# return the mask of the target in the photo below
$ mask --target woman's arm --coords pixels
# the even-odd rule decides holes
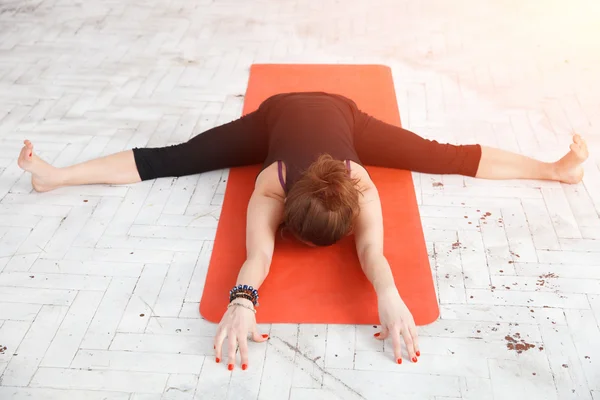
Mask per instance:
[[[255,187],[247,208],[246,233],[246,259],[238,275],[236,285],[246,285],[259,288],[268,274],[274,249],[275,236],[283,217],[285,193],[279,182],[276,165],[271,165],[261,172],[255,181]]]
[[[361,180],[363,186],[362,191],[363,195],[360,201],[360,212],[356,223],[355,238],[358,256],[362,268],[366,276],[372,284],[377,294],[379,315],[382,328],[381,334],[375,336],[381,339],[386,339],[389,335],[392,339],[395,356],[398,363],[402,363],[400,336],[404,339],[410,360],[416,362],[419,351],[417,334],[413,317],[401,298],[396,287],[389,263],[384,255],[383,246],[384,242],[383,219],[380,199],[375,185],[368,178],[364,177]]]
[[[355,232],[355,237],[357,252],[361,266],[366,276],[372,284],[375,290],[378,295],[390,289],[396,290],[394,279],[388,262],[383,253],[383,222],[381,205],[379,195],[377,189],[373,183],[369,181],[361,188],[362,195],[360,201],[360,212],[356,223]],[[360,182],[365,182],[363,177]]]
[[[252,195],[248,206],[247,215],[246,240],[247,257],[238,275],[236,285],[248,285],[258,289],[262,284],[268,273],[272,258],[274,247],[275,235],[282,220],[284,204],[283,199],[276,195],[266,186],[257,181],[257,187]]]
[[[276,232],[282,220],[284,205],[284,193],[277,179],[277,171],[273,177],[273,168],[267,168],[257,178],[254,191],[249,202],[247,212],[246,240],[247,254],[246,259],[238,275],[236,285],[247,285],[258,289],[265,279],[268,273],[273,253]],[[220,362],[223,342],[228,337],[228,358],[229,370],[234,368],[236,349],[239,346],[242,365],[242,369],[246,369],[248,365],[248,353],[247,336],[250,332],[254,341],[262,341],[267,340],[257,332],[255,314],[251,311],[254,307],[252,301],[242,298],[232,300],[242,306],[228,307],[217,329],[215,339],[216,361]]]

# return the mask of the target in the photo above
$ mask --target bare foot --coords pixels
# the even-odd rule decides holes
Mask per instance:
[[[588,158],[589,154],[586,143],[580,135],[576,134],[573,137],[573,142],[570,146],[570,151],[563,157],[555,163],[556,171],[558,180],[565,183],[574,184],[581,182],[584,174],[583,167],[580,165]]]
[[[32,174],[32,185],[35,190],[39,192],[44,192],[52,190],[60,186],[58,179],[58,169],[52,166],[35,155],[33,151],[33,144],[28,140],[23,141],[25,145],[21,151],[18,160],[19,167]]]

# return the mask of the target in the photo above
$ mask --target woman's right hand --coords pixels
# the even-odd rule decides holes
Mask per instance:
[[[255,314],[252,310],[254,307],[251,301],[237,298],[231,303],[240,305],[231,305],[227,310],[218,326],[215,338],[214,347],[216,351],[216,362],[220,363],[222,354],[222,347],[226,336],[228,340],[228,369],[233,371],[236,357],[236,349],[239,345],[242,367],[242,371],[248,368],[248,334],[250,333],[253,341],[258,342],[265,342],[268,338],[267,334],[258,334]]]

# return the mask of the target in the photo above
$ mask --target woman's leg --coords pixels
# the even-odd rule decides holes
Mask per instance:
[[[65,186],[92,184],[128,184],[161,177],[175,177],[196,174],[213,170],[263,163],[268,152],[268,134],[262,123],[262,117],[255,112],[228,123],[218,126],[196,136],[187,142],[176,145],[158,148],[137,148],[63,168],[56,168],[42,160],[33,153],[33,145],[27,140],[20,154],[18,163],[21,168],[32,173],[32,184],[35,190],[43,192]]]
[[[132,150],[124,151],[64,168],[56,168],[39,158],[33,151],[33,146],[30,141],[26,140],[25,145],[21,151],[18,161],[18,166],[32,174],[32,185],[37,192],[46,192],[60,187],[67,186],[90,184],[124,184],[140,182],[141,180],[134,158]]]
[[[581,181],[583,177],[583,169],[581,165],[587,158],[589,154],[585,141],[578,135],[573,135],[573,142],[570,146],[570,151],[558,161],[552,163],[539,161],[525,156],[494,148],[486,147],[482,146],[482,153],[476,176],[477,178],[492,179],[528,179],[551,180],[567,183],[577,183]]]
[[[433,174],[457,174],[487,179],[528,179],[553,180],[568,183],[576,183],[582,180],[583,172],[581,165],[588,156],[587,143],[578,135],[574,136],[570,152],[558,161],[551,163],[543,162],[521,155],[498,149],[477,145],[453,145],[425,139],[408,130],[388,124],[362,113],[359,118],[355,135],[355,145],[361,161],[366,165],[380,166]]]

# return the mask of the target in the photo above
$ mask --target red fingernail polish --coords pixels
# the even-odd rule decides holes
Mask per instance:
[[[29,155],[31,158],[32,154],[32,153],[30,153]]]
[[[398,358],[397,361],[398,364],[402,364],[402,358]]]
[[[217,357],[216,359],[216,363],[219,363],[220,362],[220,358]]]
[[[232,371],[234,367],[234,365],[232,364],[228,364],[228,370]]]
[[[214,344],[213,349],[216,349],[216,346]]]
[[[415,364],[418,360],[416,357],[413,357],[412,360]]]
[[[246,370],[247,368],[247,364],[242,364],[242,370]]]
[[[419,357],[420,357],[421,353],[420,355],[420,351],[416,351],[416,356]]]
[[[377,333],[376,334],[375,332],[374,337],[379,337],[381,333],[379,332]]]
[[[268,338],[270,336],[267,334],[262,334],[263,339],[264,338]]]

